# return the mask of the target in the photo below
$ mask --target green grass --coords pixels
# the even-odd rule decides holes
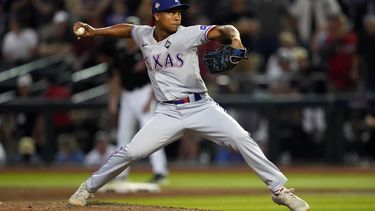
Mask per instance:
[[[0,187],[19,187],[36,188],[59,187],[74,187],[81,183],[83,180],[89,176],[89,173],[72,173],[50,172],[32,172],[34,173],[28,172],[0,172]]]
[[[123,199],[106,199],[106,201],[127,203],[134,204],[167,206],[216,210],[241,211],[243,210],[254,211],[288,210],[272,203],[270,195],[265,193],[266,187],[254,173],[238,172],[223,172],[223,171],[211,173],[205,172],[172,172],[169,178],[170,184],[163,189],[165,190],[191,188],[218,189],[232,188],[243,189],[257,189],[264,190],[257,194],[227,195],[207,195],[185,196],[154,196],[150,197],[146,196],[138,196],[126,197]],[[365,211],[375,210],[375,173],[342,173],[336,174],[323,172],[321,173],[293,173],[287,174],[289,180],[287,186],[296,188],[297,193],[309,202],[314,211],[352,211]],[[55,187],[76,188],[79,184],[89,176],[91,172],[69,172],[65,173],[59,172],[3,172],[0,173],[0,188],[9,187],[21,187],[32,188]],[[146,181],[151,174],[142,172],[132,172],[130,179],[133,181]],[[319,193],[318,190],[329,190],[325,193]],[[303,189],[303,192],[298,193],[298,189]]]
[[[288,180],[289,180],[288,184],[294,187],[298,188],[321,189],[351,189],[355,190],[362,189],[370,189],[375,190],[375,174],[347,173],[334,174],[330,173],[316,173],[312,174],[292,174],[288,175]]]
[[[258,177],[252,173],[238,172],[221,172],[217,173],[195,172],[190,173],[184,172],[172,172],[169,178],[170,182],[169,188],[265,188],[265,186]],[[287,175],[289,180],[288,185],[297,188],[322,189],[322,188],[331,189],[375,189],[375,174],[364,174],[346,173],[338,175],[330,173],[328,174],[323,173],[301,174],[292,173]],[[84,173],[38,172],[31,173],[29,172],[2,172],[0,175],[0,187],[74,187],[79,184],[90,175],[90,172]],[[150,173],[145,173],[135,172],[131,174],[130,179],[134,181],[145,181],[149,179]]]

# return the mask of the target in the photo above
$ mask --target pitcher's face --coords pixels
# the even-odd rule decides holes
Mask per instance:
[[[181,10],[177,9],[173,9],[175,10],[171,10],[160,12],[158,13],[154,16],[157,23],[159,24],[158,27],[163,30],[171,34],[176,32],[181,24],[181,20],[182,18],[181,14]]]

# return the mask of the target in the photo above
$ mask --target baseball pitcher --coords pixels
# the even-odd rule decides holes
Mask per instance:
[[[309,210],[309,205],[303,200],[292,193],[293,189],[287,189],[284,185],[287,179],[274,164],[267,159],[257,144],[244,129],[215,102],[207,93],[207,89],[201,77],[198,62],[197,47],[209,41],[221,40],[225,38],[230,39],[232,48],[244,50],[238,30],[231,25],[213,26],[196,25],[187,27],[181,26],[181,11],[190,7],[186,4],[182,4],[177,0],[152,0],[152,12],[155,26],[125,24],[120,24],[102,28],[94,28],[86,23],[78,22],[73,27],[74,31],[84,28],[84,32],[77,36],[84,38],[88,36],[109,36],[133,39],[141,49],[156,98],[158,102],[157,107],[152,117],[134,137],[130,143],[117,149],[105,164],[86,180],[70,198],[68,203],[77,206],[84,206],[97,190],[137,160],[141,159],[175,141],[182,137],[185,130],[193,130],[205,138],[218,144],[227,146],[241,153],[246,162],[266,185],[271,192],[273,201],[277,204],[287,206],[290,210],[297,211]],[[245,55],[244,51],[224,50],[228,53],[218,53],[222,59],[213,59],[211,55],[207,57],[208,67],[226,69],[226,63],[238,63]]]

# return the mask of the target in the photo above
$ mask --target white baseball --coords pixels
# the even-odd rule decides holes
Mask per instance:
[[[85,28],[83,27],[79,27],[75,32],[76,35],[78,36],[82,36],[85,32]]]

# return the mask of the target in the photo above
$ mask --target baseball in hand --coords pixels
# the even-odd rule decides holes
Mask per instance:
[[[79,27],[74,33],[76,34],[74,35],[81,36],[85,33],[85,28],[83,27]]]

